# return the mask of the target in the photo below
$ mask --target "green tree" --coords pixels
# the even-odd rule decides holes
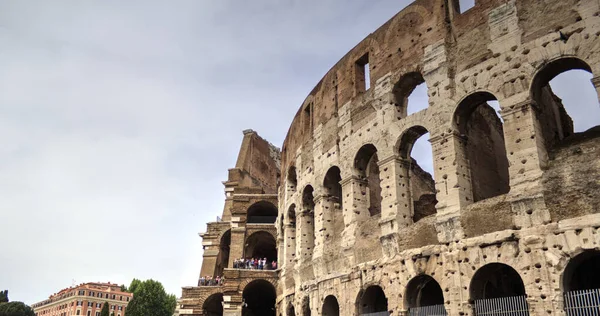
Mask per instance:
[[[109,316],[109,306],[108,302],[105,302],[103,305],[102,309],[101,310],[100,316]]]
[[[3,290],[5,291],[0,291],[0,303],[5,303],[9,302],[8,294],[8,290]]]
[[[152,280],[140,281],[138,279],[137,284],[133,284],[136,280],[134,279],[129,289],[134,294],[132,299],[127,306],[127,316],[145,316],[149,315],[158,316],[171,316],[173,313],[176,306],[176,297],[173,295],[168,295],[165,291],[163,286],[160,282]]]
[[[9,302],[7,303],[0,303],[0,316],[35,316],[34,311],[27,305],[21,302]]]
[[[138,287],[142,282],[139,280],[134,278],[131,283],[128,290],[129,290],[129,293],[135,293],[135,292]]]

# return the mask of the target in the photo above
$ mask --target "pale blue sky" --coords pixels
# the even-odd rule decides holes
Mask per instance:
[[[162,282],[169,292],[180,295],[182,286],[196,284],[201,262],[201,239],[196,235],[222,212],[224,197],[221,181],[226,180],[227,170],[234,165],[244,129],[251,128],[276,145],[281,146],[291,119],[308,93],[334,63],[359,42],[410,2],[405,0],[184,0],[174,1],[142,0],[123,1],[111,0],[8,0],[0,2],[0,181],[0,238],[4,241],[0,255],[0,289],[9,289],[11,299],[35,303],[73,282],[106,281],[128,284],[132,278],[153,278]]]

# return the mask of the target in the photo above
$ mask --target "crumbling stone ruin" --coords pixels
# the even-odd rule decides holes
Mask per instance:
[[[460,8],[457,0],[416,0],[357,45],[330,70],[307,97],[294,118],[281,151],[281,167],[265,141],[255,141],[262,149],[249,156],[244,144],[236,168],[230,171],[223,221],[209,224],[208,232],[203,234],[205,250],[202,275],[224,270],[225,286],[184,288],[181,314],[214,315],[577,315],[600,309],[600,128],[575,134],[573,120],[548,83],[559,74],[576,68],[595,75],[590,83],[600,95],[600,2],[595,0],[475,0],[474,8]],[[268,232],[276,241],[277,271],[258,271],[232,268],[232,258],[252,255],[247,247],[256,231]],[[433,153],[433,174],[428,174],[411,155],[414,143],[428,133]],[[409,114],[408,97],[421,82],[427,84],[428,108]],[[253,224],[254,203],[271,203],[263,214],[277,214],[275,224]],[[499,115],[489,104],[496,100],[500,107]],[[248,159],[255,154],[262,159]]]

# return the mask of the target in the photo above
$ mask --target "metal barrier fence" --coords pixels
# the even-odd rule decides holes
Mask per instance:
[[[448,315],[443,304],[439,304],[441,305],[435,305],[419,307],[411,308],[409,310],[409,315],[412,316],[444,316]]]
[[[480,316],[480,315],[505,316],[528,316],[529,314],[528,305],[526,300],[526,296],[515,296],[513,297],[506,297],[490,299],[475,300],[475,315]]]
[[[590,290],[571,291],[564,294],[565,305],[565,309],[567,316],[600,316],[600,289],[594,289]]]
[[[360,314],[360,316],[388,316],[391,314],[387,311],[384,311],[382,312],[366,313]]]

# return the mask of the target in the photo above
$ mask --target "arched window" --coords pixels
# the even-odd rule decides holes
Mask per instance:
[[[335,296],[331,295],[330,295],[325,298],[323,305],[322,312],[322,316],[339,316],[339,305],[337,300]]]
[[[367,189],[366,194],[368,209],[371,216],[376,215],[381,213],[381,198],[380,173],[378,163],[377,150],[373,144],[366,144],[358,152],[355,159],[355,171],[358,177],[365,181]]]
[[[470,284],[470,294],[471,298],[475,303],[476,315],[496,315],[491,312],[499,313],[503,315],[529,315],[524,284],[519,274],[510,266],[500,263],[490,263],[480,268],[473,277]]]
[[[458,106],[454,116],[454,123],[465,142],[464,153],[469,165],[473,202],[475,202],[504,194],[509,192],[509,182],[508,161],[504,142],[503,123],[497,114],[495,109],[490,105],[491,101],[496,101],[496,97],[486,92],[477,92],[466,97]]]
[[[374,313],[387,312],[388,310],[388,305],[387,298],[382,288],[378,286],[369,286],[366,290],[362,291],[359,295],[357,307],[359,315]]]
[[[598,95],[590,80],[592,76],[590,66],[581,60],[574,58],[563,58],[547,64],[533,78],[531,95],[539,110],[537,115],[540,123],[546,148],[549,151],[566,140],[571,138],[577,133],[582,133],[588,131],[593,132],[600,123],[600,107],[598,103]]]
[[[342,209],[342,187],[340,183],[341,179],[341,173],[338,167],[334,166],[329,169],[326,174],[323,185],[326,194],[328,199],[330,199],[335,203],[339,205],[338,209]]]
[[[223,295],[222,293],[218,293],[210,296],[205,300],[202,307],[203,313],[203,315],[210,316],[222,316],[223,314],[223,304],[222,306],[223,299]]]
[[[596,250],[588,250],[571,259],[566,267],[562,277],[562,283],[564,294],[565,309],[568,315],[592,315],[600,311],[600,251]]]
[[[396,116],[398,120],[424,109],[428,107],[428,102],[427,87],[424,78],[420,72],[410,72],[412,73],[405,74],[394,86],[393,90],[392,90],[396,107]]]
[[[430,276],[426,275],[420,275],[412,279],[409,283],[408,283],[405,296],[410,315],[447,315],[444,305],[443,291],[437,281]]]
[[[427,130],[421,126],[414,126],[405,131],[400,139],[399,150],[399,155],[406,163],[405,167],[408,168],[408,178],[406,184],[410,193],[411,201],[413,222],[417,222],[423,218],[436,213],[436,206],[437,202],[435,186],[435,182],[433,178],[433,155],[431,145],[428,140],[429,134]]]
[[[219,248],[219,252],[217,256],[217,263],[215,269],[215,276],[222,276],[224,268],[228,268],[230,250],[231,240],[231,230],[227,230],[221,238]]]
[[[277,254],[276,241],[274,237],[269,233],[264,231],[260,231],[252,234],[246,239],[245,248],[245,258],[267,258],[267,262],[277,261]]]
[[[303,258],[312,258],[312,254],[314,246],[314,230],[315,225],[314,220],[314,209],[315,205],[313,193],[314,191],[313,186],[307,185],[304,189],[302,195],[302,220],[306,222],[302,223],[301,239],[302,249],[300,250]]]
[[[295,192],[297,187],[297,177],[296,170],[295,166],[291,166],[290,168],[289,166],[287,177],[287,186],[289,191],[291,192]]]
[[[310,302],[310,298],[307,296],[306,295],[303,299],[302,304],[302,316],[311,316]]]
[[[286,316],[296,316],[295,309],[292,303],[289,303],[287,308],[286,311]]]
[[[247,223],[266,223],[271,224],[275,223],[277,218],[278,212],[276,207],[272,203],[265,201],[261,201],[256,203],[255,203],[248,209],[247,214]]]
[[[246,285],[243,291],[242,297],[244,302],[242,310],[242,316],[253,316],[257,315],[266,316],[275,316],[276,291],[273,285],[269,281],[258,279],[260,280],[255,280]]]

